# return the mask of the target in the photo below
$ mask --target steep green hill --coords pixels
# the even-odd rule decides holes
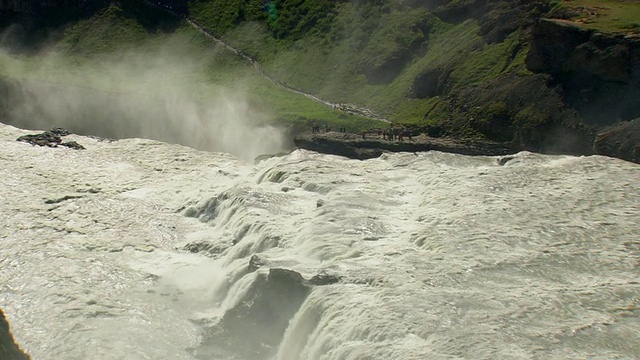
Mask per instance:
[[[253,105],[269,112],[273,120],[305,128],[320,121],[354,130],[381,126],[377,123],[339,112],[278,87],[257,74],[250,62],[216,45],[181,19],[187,17],[260,63],[260,70],[282,84],[336,103],[348,103],[368,108],[397,123],[421,129],[431,134],[509,142],[517,147],[534,150],[590,153],[598,129],[640,116],[640,106],[632,100],[639,92],[640,45],[638,41],[640,4],[628,1],[548,0],[408,0],[341,1],[329,0],[192,0],[182,9],[176,1],[122,0],[65,27],[64,34],[52,47],[56,56],[64,58],[43,75],[29,70],[17,76],[13,70],[9,76],[55,77],[71,83],[79,69],[102,69],[113,63],[115,57],[131,63],[131,53],[149,53],[154,58],[167,57],[194,70],[171,81],[182,82],[185,90],[204,101],[213,93],[206,89],[221,86],[246,91]],[[103,77],[90,85],[116,92],[133,86],[123,78]],[[21,63],[23,67],[42,68],[42,58],[14,59],[4,61]],[[618,101],[608,108],[612,94]],[[139,72],[140,62],[130,73]],[[139,91],[154,92],[152,86]]]
[[[266,3],[249,0],[198,0],[191,5],[189,16],[208,29],[262,62],[266,70],[285,83],[331,100],[361,104],[387,116],[395,122],[420,127],[432,134],[512,142],[518,147],[537,150],[587,153],[591,151],[595,134],[601,126],[640,117],[640,107],[631,100],[638,92],[640,48],[637,42],[639,3],[626,1],[559,1],[441,0],[400,2],[388,0],[346,2],[319,0],[274,0]],[[620,97],[620,102],[606,111],[605,105],[613,94],[629,94]],[[611,61],[622,73],[612,78],[606,64]],[[541,57],[550,63],[557,61],[559,68],[537,65]]]
[[[174,15],[143,1],[132,0],[115,2],[97,10],[93,15],[79,18],[57,29],[58,37],[52,41],[41,45],[38,51],[23,52],[20,46],[11,47],[0,54],[0,76],[13,79],[44,82],[67,86],[78,86],[90,91],[128,94],[146,97],[167,97],[162,93],[179,91],[181,96],[185,96],[204,105],[221,93],[239,94],[246,99],[253,111],[263,113],[267,120],[278,125],[290,126],[294,129],[308,129],[312,124],[329,123],[336,128],[345,126],[351,131],[359,131],[380,125],[377,121],[340,112],[311,100],[304,96],[289,92],[258,75],[251,65],[235,54],[219,46]]]

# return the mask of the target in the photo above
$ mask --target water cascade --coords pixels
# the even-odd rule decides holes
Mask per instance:
[[[639,165],[605,157],[550,156],[523,152],[508,158],[464,156],[437,152],[388,154],[376,159],[357,161],[300,150],[251,165],[228,154],[205,152],[145,139],[110,141],[71,135],[88,150],[34,147],[14,140],[26,131],[0,124],[0,213],[0,304],[9,318],[15,338],[35,359],[240,359],[255,360],[328,359],[520,358],[639,357],[640,286],[638,276],[640,204]]]

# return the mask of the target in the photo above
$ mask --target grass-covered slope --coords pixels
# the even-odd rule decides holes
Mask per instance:
[[[613,40],[590,42],[589,38],[598,31],[628,34],[638,33],[637,16],[640,4],[628,1],[546,0],[413,0],[400,2],[392,0],[357,1],[315,0],[194,0],[178,10],[176,1],[121,0],[67,27],[53,49],[69,67],[57,65],[41,76],[63,78],[72,83],[76,69],[91,68],[106,75],[115,56],[136,64],[130,53],[151,53],[153,58],[170,58],[193,70],[187,75],[176,76],[170,81],[180,83],[185,92],[204,101],[212,95],[210,88],[223,86],[247,93],[252,105],[269,113],[274,120],[306,128],[312,123],[325,122],[335,127],[347,126],[352,131],[380,125],[374,122],[340,113],[276,86],[255,73],[253,67],[239,57],[218,48],[208,39],[162,9],[169,8],[195,21],[206,29],[260,62],[265,72],[282,83],[336,103],[351,103],[369,108],[400,124],[420,128],[435,136],[448,135],[469,138],[512,142],[531,149],[551,149],[554,142],[565,142],[556,150],[587,152],[594,135],[590,126],[593,104],[604,104],[605,89],[630,93],[623,74],[612,80],[600,69],[612,51],[619,63],[625,61],[624,51],[628,51],[629,70],[634,68],[638,52],[632,43],[609,44]],[[554,18],[584,29],[586,45],[558,34],[531,30],[541,18]],[[125,80],[107,75],[92,85],[118,91],[129,86]],[[566,53],[558,69],[547,69],[543,60],[553,59],[558,48]],[[42,59],[19,60],[23,67],[42,67]],[[625,114],[637,114],[636,107],[627,103],[620,106]],[[598,99],[581,105],[581,95],[594,94]],[[601,110],[597,116],[615,118],[619,113],[605,114]],[[570,42],[549,48],[539,44]],[[576,57],[571,55],[577,47],[586,49]],[[597,59],[583,65],[579,66],[583,58]],[[592,76],[596,85],[585,86]],[[130,72],[140,72],[143,62]],[[532,54],[532,44],[536,44],[538,53]],[[29,76],[34,71],[28,70],[20,76]]]
[[[370,2],[293,1],[279,0],[270,2],[258,13],[254,2],[238,0],[224,2],[200,0],[195,2],[190,15],[204,26],[262,61],[266,70],[285,83],[331,100],[361,104],[386,115],[395,122],[420,126],[442,124],[450,121],[445,97],[460,89],[481,84],[507,74],[528,74],[524,65],[526,30],[538,12],[546,11],[547,2],[520,2],[513,4],[497,1],[441,1],[400,3],[382,0]],[[473,136],[480,135],[476,130],[450,129]],[[308,9],[323,9],[312,17]]]
[[[573,21],[588,29],[610,33],[625,33],[634,32],[636,33],[640,31],[640,7],[637,1],[611,0],[567,0],[552,2],[553,9],[550,14],[551,16]]]
[[[432,133],[520,143],[524,148],[584,152],[590,151],[594,133],[589,124],[594,122],[587,104],[578,104],[570,99],[585,89],[581,79],[603,71],[594,68],[606,63],[610,44],[581,45],[599,47],[584,55],[604,59],[589,68],[571,65],[581,60],[569,59],[563,74],[545,73],[546,69],[531,71],[526,61],[532,39],[531,28],[541,18],[559,18],[584,29],[588,37],[598,31],[612,33],[637,34],[639,3],[618,0],[590,2],[586,0],[560,1],[440,0],[399,2],[388,0],[367,1],[275,0],[269,2],[197,0],[190,9],[190,16],[207,28],[260,60],[266,70],[285,83],[335,101],[350,102],[366,106],[399,123],[421,127]],[[631,62],[637,61],[637,46],[625,43]],[[598,117],[609,117],[614,122],[617,115],[599,112]],[[604,83],[591,88],[621,87]],[[625,113],[640,115],[635,107]],[[579,43],[567,46],[571,53]],[[556,56],[551,48],[548,58]]]
[[[82,87],[90,91],[101,91],[109,93],[129,93],[142,97],[166,97],[165,92],[177,92],[205,106],[222,93],[241,95],[252,111],[261,113],[267,122],[303,129],[310,128],[312,124],[328,123],[335,127],[347,127],[352,132],[379,126],[377,121],[342,113],[297,94],[292,93],[270,82],[256,73],[252,65],[233,53],[219,46],[178,18],[147,2],[135,0],[125,0],[110,3],[89,16],[68,23],[63,27],[56,29],[63,35],[42,47],[37,55],[25,54],[14,48],[0,54],[0,76],[13,79]]]

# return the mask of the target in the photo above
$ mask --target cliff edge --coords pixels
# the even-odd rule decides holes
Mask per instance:
[[[363,160],[378,157],[386,152],[420,152],[433,150],[468,155],[504,155],[514,152],[514,149],[504,144],[488,141],[463,140],[446,137],[437,138],[422,134],[416,136],[406,137],[402,140],[396,139],[391,140],[387,139],[381,134],[376,133],[354,134],[329,131],[322,133],[304,133],[295,137],[294,142],[297,147],[313,151]]]

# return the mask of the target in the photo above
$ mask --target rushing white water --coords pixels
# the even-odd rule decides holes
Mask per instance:
[[[388,154],[378,159],[358,161],[298,150],[253,166],[222,153],[209,153],[149,140],[134,139],[109,142],[71,135],[88,150],[34,147],[14,140],[27,132],[0,124],[0,306],[5,310],[17,340],[35,359],[411,359],[440,358],[639,358],[640,354],[640,166],[606,157],[546,156],[524,152],[500,167],[495,157],[471,157],[436,152]],[[308,279],[320,273],[338,281],[278,297],[282,289],[295,288],[295,280],[282,286],[274,280],[263,281],[270,268],[290,269]],[[248,268],[249,260],[255,254],[263,266]]]

